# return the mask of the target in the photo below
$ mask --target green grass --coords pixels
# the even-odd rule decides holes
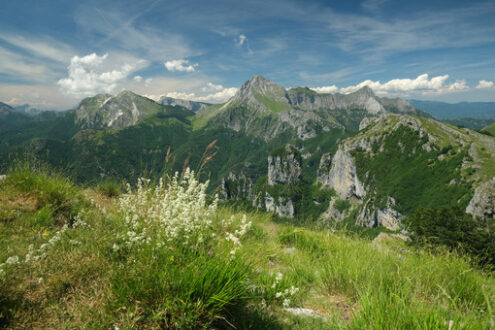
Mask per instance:
[[[486,132],[490,134],[491,136],[495,136],[495,123],[493,123],[487,126],[482,129],[482,132]]]
[[[0,221],[0,264],[15,255],[23,257],[32,243],[37,248],[48,241],[61,229],[61,224],[54,216],[59,202],[81,196],[81,201],[70,203],[71,210],[80,212],[79,221],[65,231],[58,240],[45,250],[46,255],[42,260],[5,267],[5,276],[0,277],[0,327],[17,328],[214,328],[288,329],[447,329],[450,322],[453,329],[489,329],[494,327],[495,281],[492,273],[474,268],[466,257],[443,250],[433,252],[408,246],[398,238],[386,236],[377,242],[339,231],[304,229],[285,222],[275,222],[270,214],[259,212],[248,213],[247,218],[252,224],[234,258],[230,257],[228,245],[220,244],[191,250],[189,246],[158,249],[137,248],[114,250],[115,239],[127,226],[116,206],[116,200],[96,189],[82,191],[63,178],[25,169],[11,171],[5,180],[0,182],[0,204],[6,214],[13,211],[9,219]],[[284,298],[290,299],[289,306],[314,309],[323,319],[292,315],[283,308]],[[214,224],[221,224],[223,219],[240,219],[242,215],[230,208],[218,208],[214,217]],[[61,219],[70,219],[71,211],[58,214]],[[217,235],[223,236],[227,233],[219,226],[216,230]],[[299,288],[293,294],[287,293],[293,288]],[[59,195],[51,194],[55,190],[61,191]]]
[[[451,145],[439,151],[426,152],[421,146],[426,142],[426,137],[421,138],[418,132],[405,127],[401,127],[383,138],[372,146],[372,155],[361,149],[356,149],[353,153],[359,178],[368,186],[373,186],[375,193],[373,197],[377,206],[381,207],[385,206],[388,196],[394,196],[397,202],[399,211],[406,214],[418,208],[423,207],[453,206],[457,205],[462,208],[466,207],[472,195],[470,184],[466,182],[455,184],[448,184],[453,180],[459,180],[462,174],[459,169],[467,153],[465,149],[459,148],[453,149]],[[446,158],[440,160],[440,155]],[[368,176],[367,173],[374,173]]]
[[[291,108],[287,103],[279,102],[274,99],[274,97],[265,96],[265,95],[258,94],[254,96],[256,97],[255,98],[264,105],[270,110],[276,113],[282,112],[282,111],[286,110],[290,110]]]

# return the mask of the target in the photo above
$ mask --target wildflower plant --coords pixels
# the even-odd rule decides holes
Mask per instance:
[[[154,186],[148,179],[139,179],[135,188],[127,187],[127,192],[121,195],[118,202],[121,221],[121,226],[110,248],[111,254],[124,261],[123,266],[115,275],[113,289],[115,294],[122,298],[123,304],[131,303],[126,297],[142,297],[153,309],[165,308],[169,310],[197,310],[192,319],[174,320],[174,327],[195,327],[199,319],[212,319],[227,306],[237,304],[247,299],[245,285],[249,267],[236,252],[241,246],[242,237],[247,233],[251,225],[245,216],[241,218],[218,219],[215,214],[218,202],[217,196],[208,204],[206,191],[209,182],[200,183],[194,172],[187,168],[181,175],[177,173],[169,179],[161,180]],[[177,298],[172,300],[164,301],[160,298],[166,293]]]
[[[166,184],[162,178],[156,186],[151,185],[148,179],[139,179],[135,191],[128,184],[127,191],[119,200],[119,207],[125,221],[125,230],[120,235],[117,243],[113,247],[114,251],[120,249],[119,244],[129,248],[138,247],[146,245],[158,249],[164,247],[170,250],[179,249],[196,249],[214,244],[223,239],[231,245],[230,253],[235,255],[235,250],[241,246],[240,238],[246,234],[251,225],[244,217],[238,224],[233,218],[225,220],[219,223],[214,223],[215,213],[218,202],[217,195],[211,204],[207,205],[207,195],[206,190],[209,182],[201,183],[195,178],[194,172],[187,168],[181,178],[177,172]],[[224,235],[217,231],[226,231]]]

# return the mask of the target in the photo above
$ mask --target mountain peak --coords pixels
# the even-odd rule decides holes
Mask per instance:
[[[375,95],[372,89],[368,86],[363,86],[355,92],[354,93],[361,95],[363,95],[371,97],[375,97]]]
[[[247,81],[243,83],[238,91],[234,97],[235,100],[242,100],[251,99],[255,96],[280,97],[285,95],[285,88],[281,85],[275,83],[267,79],[261,75],[255,75]]]
[[[275,88],[280,90],[281,89],[285,90],[282,86],[271,81],[267,79],[261,75],[255,75],[243,84],[240,88],[240,90],[247,90],[266,91],[267,89],[271,89]]]
[[[140,96],[129,90],[125,90],[121,91],[118,95],[115,96],[118,97],[129,97]]]

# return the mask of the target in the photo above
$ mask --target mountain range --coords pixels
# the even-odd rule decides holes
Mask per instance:
[[[287,89],[259,75],[245,82],[231,99],[222,104],[210,104],[163,98],[158,102],[126,90],[116,95],[101,94],[84,99],[75,109],[55,115],[39,115],[35,119],[5,104],[0,104],[0,171],[9,168],[11,160],[31,155],[63,171],[80,183],[92,185],[107,179],[133,181],[142,176],[155,178],[189,166],[200,171],[201,177],[211,181],[210,186],[225,200],[235,200],[291,218],[310,218],[323,221],[346,221],[364,227],[384,226],[396,230],[402,217],[422,207],[459,207],[480,218],[494,217],[495,207],[495,138],[490,136],[491,128],[487,127],[485,134],[439,122],[426,112],[399,98],[379,98],[367,86],[351,94],[321,94],[305,87]]]

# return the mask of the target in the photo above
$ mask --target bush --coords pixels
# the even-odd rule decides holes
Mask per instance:
[[[117,183],[113,181],[108,180],[103,182],[98,185],[98,190],[106,196],[110,198],[118,196],[121,194],[121,186]]]
[[[411,237],[411,243],[420,246],[428,245],[435,246],[445,246],[452,250],[456,250],[473,256],[480,264],[488,264],[495,265],[495,227],[493,222],[480,223],[473,219],[471,215],[467,214],[457,207],[450,208],[444,207],[439,209],[427,208],[419,209],[405,218],[403,222],[407,230],[412,232]]]

